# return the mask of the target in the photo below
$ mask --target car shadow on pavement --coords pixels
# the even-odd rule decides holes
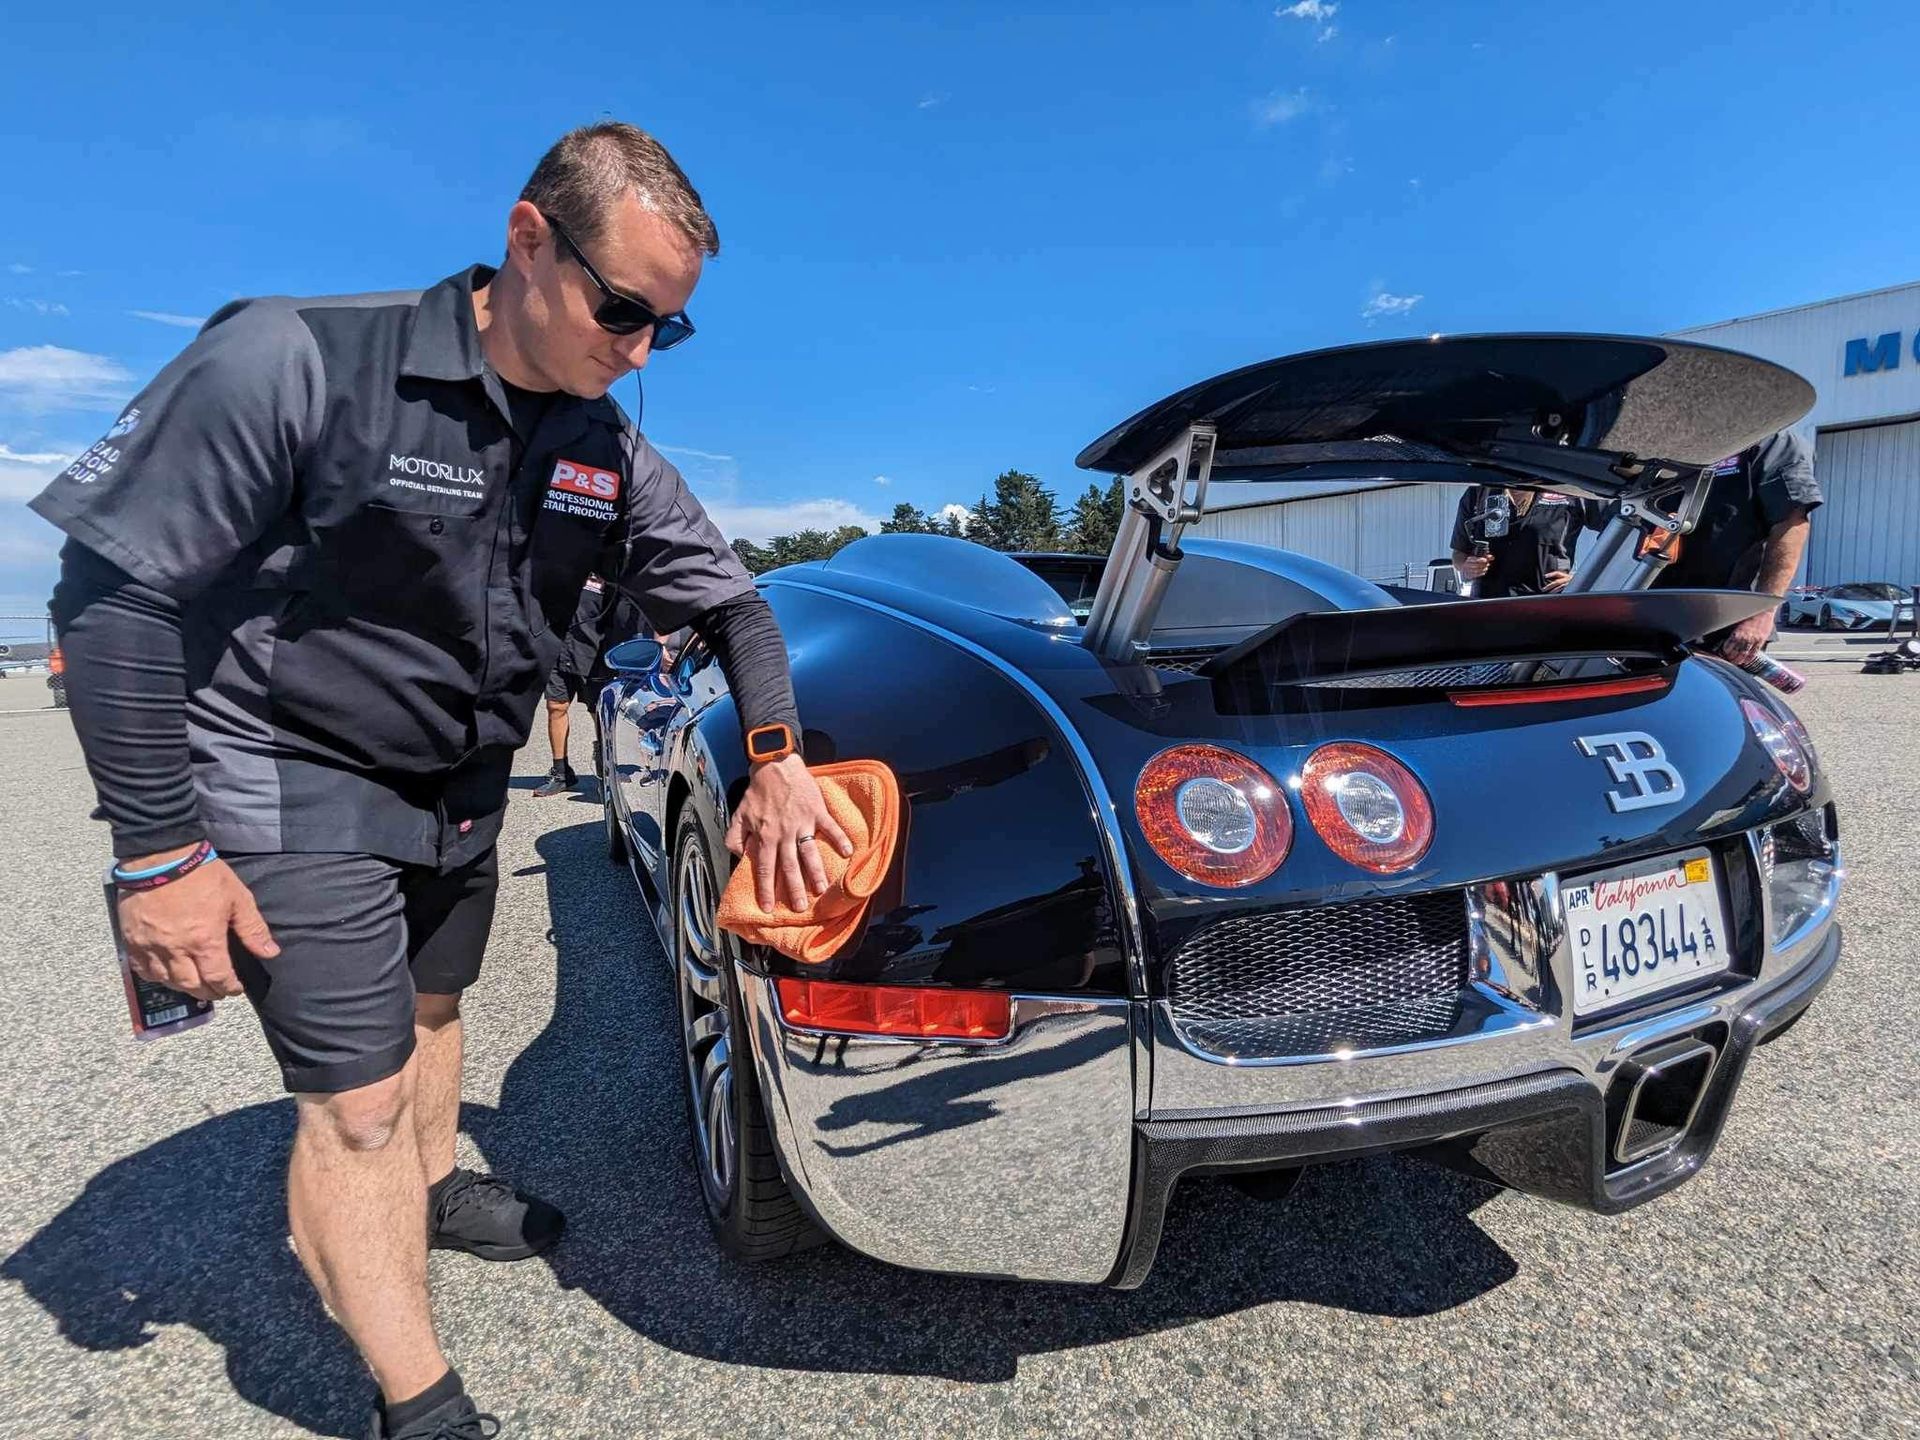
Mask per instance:
[[[0,1277],[18,1284],[57,1320],[63,1339],[90,1351],[133,1350],[150,1343],[163,1325],[188,1324],[223,1349],[234,1390],[255,1405],[320,1435],[358,1434],[338,1427],[364,1417],[372,1381],[344,1334],[328,1318],[288,1244],[283,1177],[295,1119],[291,1099],[246,1107],[203,1122],[104,1168],[89,1181],[81,1195],[0,1264]],[[79,1434],[88,1410],[78,1403],[68,1415]]]
[[[829,1245],[772,1265],[749,1266],[726,1259],[708,1236],[691,1161],[673,987],[632,879],[608,863],[596,823],[549,831],[541,839],[558,967],[553,1020],[509,1068],[497,1113],[472,1112],[465,1122],[494,1168],[561,1205],[570,1217],[568,1236],[546,1259],[563,1285],[588,1293],[609,1312],[654,1342],[701,1358],[778,1368],[938,1376],[973,1381],[1010,1380],[1022,1356],[1137,1336],[1276,1301],[1293,1301],[1381,1316],[1416,1317],[1446,1311],[1494,1288],[1517,1273],[1513,1259],[1472,1220],[1472,1211],[1498,1190],[1412,1161],[1384,1157],[1315,1169],[1284,1204],[1261,1203],[1220,1182],[1196,1181],[1178,1187],[1153,1275],[1138,1292],[1009,1283],[907,1272]]]

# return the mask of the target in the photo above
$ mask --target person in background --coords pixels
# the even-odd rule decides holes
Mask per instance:
[[[1678,552],[1654,582],[1655,588],[1734,588],[1784,596],[1799,567],[1810,532],[1810,515],[1823,501],[1808,444],[1792,431],[1779,431],[1716,464],[1706,500],[1694,531],[1680,538]],[[1778,607],[1773,607],[1707,639],[1708,645],[1736,665],[1746,665],[1773,637]]]
[[[1561,493],[1470,485],[1459,501],[1450,545],[1452,562],[1463,583],[1473,583],[1475,599],[1555,593],[1564,587],[1571,575],[1576,543],[1582,528],[1600,529],[1605,514],[1601,503]],[[1489,534],[1488,513],[1499,509],[1498,500],[1504,497],[1511,514],[1504,534]]]
[[[569,763],[570,710],[575,699],[585,705],[594,725],[593,773],[600,777],[601,729],[597,706],[599,693],[613,673],[604,660],[606,649],[636,635],[653,633],[653,629],[630,596],[593,574],[585,582],[576,611],[545,689],[545,704],[552,762],[548,778],[532,793],[539,798],[574,791],[579,779]]]

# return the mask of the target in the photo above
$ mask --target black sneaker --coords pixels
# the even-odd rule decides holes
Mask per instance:
[[[492,1440],[502,1434],[502,1425],[494,1416],[477,1411],[471,1399],[462,1394],[400,1430],[388,1430],[382,1413],[376,1409],[367,1433],[367,1440]]]
[[[458,1167],[437,1189],[429,1192],[430,1248],[462,1251],[490,1261],[515,1261],[537,1255],[559,1240],[565,1226],[564,1216],[556,1207],[518,1191],[509,1181]]]
[[[578,777],[569,765],[554,767],[545,781],[531,793],[537,798],[545,798],[574,790],[578,783]]]

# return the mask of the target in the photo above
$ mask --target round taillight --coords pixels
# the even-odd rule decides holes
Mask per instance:
[[[1143,767],[1135,792],[1136,814],[1146,838],[1157,855],[1185,878],[1210,886],[1233,888],[1256,883],[1271,874],[1283,862],[1292,842],[1293,821],[1282,788],[1263,767],[1232,751],[1211,745],[1180,745],[1158,753]]]
[[[1425,855],[1433,836],[1433,807],[1422,785],[1405,765],[1380,749],[1353,741],[1321,745],[1308,759],[1301,773],[1301,795],[1309,820],[1328,847],[1347,861],[1374,873],[1394,873],[1410,868]]]
[[[1751,729],[1778,771],[1797,792],[1806,793],[1811,789],[1812,779],[1811,763],[1807,752],[1776,715],[1764,706],[1750,699],[1742,698],[1740,704]]]

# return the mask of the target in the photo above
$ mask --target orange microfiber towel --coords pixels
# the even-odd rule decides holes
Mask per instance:
[[[773,912],[760,909],[751,854],[740,858],[722,894],[716,924],[750,943],[764,945],[803,962],[820,963],[832,957],[861,926],[869,901],[884,881],[894,858],[901,827],[901,799],[897,779],[884,762],[857,760],[809,767],[830,812],[855,847],[852,857],[842,857],[834,847],[822,842],[815,847],[831,885],[804,910],[793,910],[777,894]]]

